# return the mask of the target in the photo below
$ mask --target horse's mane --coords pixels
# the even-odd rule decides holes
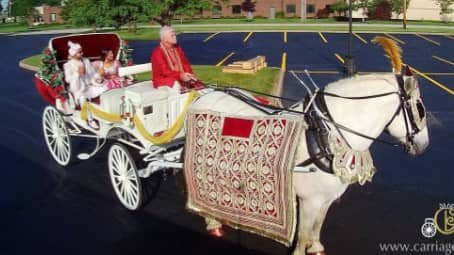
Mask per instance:
[[[385,74],[371,73],[373,74],[362,75],[356,76],[349,78],[342,79],[335,82],[329,84],[325,87],[325,91],[345,96],[364,96],[374,94],[390,92],[396,90],[397,82],[394,73],[383,73]]]
[[[401,54],[402,50],[395,41],[389,38],[381,36],[376,36],[372,41],[372,42],[380,45],[383,47],[387,57],[391,60],[391,62],[394,72],[399,74],[401,71],[402,65],[402,61]]]

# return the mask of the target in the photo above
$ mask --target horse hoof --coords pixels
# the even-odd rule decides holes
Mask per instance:
[[[308,252],[305,254],[310,255],[326,255],[325,251],[321,251],[317,252]]]
[[[217,238],[221,238],[223,237],[225,233],[223,229],[222,230],[222,226],[221,228],[217,228],[209,230],[208,229],[208,234],[213,237]]]

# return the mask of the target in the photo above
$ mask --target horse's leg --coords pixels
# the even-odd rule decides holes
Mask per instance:
[[[321,244],[320,239],[320,234],[322,226],[326,217],[327,212],[332,202],[330,202],[322,205],[313,226],[312,235],[311,246],[307,249],[308,254],[324,254],[324,246]]]
[[[303,199],[299,198],[299,222],[298,237],[297,244],[293,253],[293,255],[302,255],[306,254],[306,248],[312,245],[313,227],[318,217],[318,214],[324,201],[316,197],[308,199]]]
[[[222,237],[224,234],[224,232],[222,228],[222,224],[218,221],[210,217],[205,217],[206,228],[207,230],[209,235],[216,237]]]
[[[313,226],[311,244],[307,251],[308,254],[325,254],[324,251],[324,247],[321,243],[320,241],[320,237],[321,229],[325,220],[328,211],[332,203],[339,197],[343,194],[346,188],[346,186],[344,186],[345,188],[341,187],[340,188],[337,192],[337,194],[333,194],[334,196],[324,202],[320,208],[320,210],[316,219]]]

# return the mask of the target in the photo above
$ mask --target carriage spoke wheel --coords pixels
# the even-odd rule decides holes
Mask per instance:
[[[42,123],[45,140],[49,150],[52,156],[56,162],[62,166],[68,165],[71,159],[71,143],[67,128],[62,116],[55,108],[51,106],[47,106],[44,111],[42,119]]]
[[[125,146],[120,144],[115,144],[109,149],[108,160],[108,166],[112,184],[116,194],[121,203],[129,210],[137,210],[141,207],[143,199],[143,193],[140,178],[137,173],[137,168],[130,154]]]

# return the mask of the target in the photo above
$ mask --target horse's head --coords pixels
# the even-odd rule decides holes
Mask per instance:
[[[407,66],[406,75],[398,76],[400,100],[400,105],[387,127],[387,131],[394,137],[398,139],[404,146],[407,152],[412,155],[418,155],[423,153],[429,144],[429,137],[427,123],[427,114],[421,97],[417,79],[413,76]]]

